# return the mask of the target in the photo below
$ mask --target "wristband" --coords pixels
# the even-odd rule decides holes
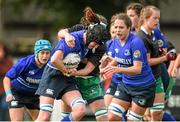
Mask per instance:
[[[7,90],[5,91],[6,95],[12,94],[12,91],[11,90]]]

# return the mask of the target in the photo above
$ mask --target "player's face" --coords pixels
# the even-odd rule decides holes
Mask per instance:
[[[138,26],[139,17],[138,16],[135,12],[135,10],[129,9],[128,11],[127,9],[127,14],[131,20],[132,24],[132,28],[137,28]]]
[[[45,64],[46,64],[48,60],[50,57],[50,51],[48,50],[43,50],[38,53],[38,58],[40,62],[40,63]]]
[[[112,37],[113,39],[116,35],[114,26],[113,24],[110,28],[111,39]]]
[[[130,29],[131,28],[127,28],[126,23],[125,25],[124,20],[116,19],[114,23],[114,27],[115,33],[120,39],[121,40],[125,40],[127,37],[129,33]]]
[[[157,27],[159,23],[160,15],[160,11],[158,11],[152,10],[152,15],[146,20],[147,22],[147,28],[148,26],[150,30],[151,28],[151,30]]]

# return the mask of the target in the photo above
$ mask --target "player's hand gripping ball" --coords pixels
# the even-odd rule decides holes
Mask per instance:
[[[80,56],[78,54],[74,53],[69,53],[63,60],[63,62],[66,68],[70,69],[75,68],[77,68],[79,63],[80,63]]]

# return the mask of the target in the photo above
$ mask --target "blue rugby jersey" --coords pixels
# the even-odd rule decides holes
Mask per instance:
[[[167,48],[167,40],[166,39],[159,29],[160,28],[156,28],[154,29],[153,30],[153,31],[155,37],[157,41],[158,39],[158,44],[160,48]]]
[[[12,88],[20,92],[28,93],[32,93],[34,94],[37,89],[45,66],[41,67],[43,68],[38,68],[38,67],[35,61],[35,56],[33,55],[29,55],[29,56],[22,58],[6,73],[6,77],[10,78],[11,80],[11,84]]]
[[[75,46],[72,48],[67,45],[65,41],[65,39],[60,40],[55,47],[52,52],[52,56],[57,50],[61,50],[64,54],[64,57],[68,55],[70,53],[75,53],[79,54],[79,55],[81,58],[82,59],[85,57],[88,51],[88,50],[87,46],[86,48],[83,41],[83,34],[85,31],[86,30],[83,30],[79,31],[70,33],[73,37],[74,35],[75,41]],[[49,66],[56,69],[50,61],[48,63]]]
[[[114,58],[115,56],[115,54],[113,46],[111,46],[114,40],[118,39],[118,37],[115,38],[110,40],[106,42],[106,54]],[[122,81],[122,74],[120,73],[115,73],[117,74],[113,74],[112,79],[111,83],[112,82],[114,83],[117,84]],[[119,65],[119,64],[118,63],[118,65]]]
[[[147,54],[146,49],[143,42],[137,35],[130,33],[126,42],[123,46],[121,44],[118,38],[115,38],[112,42],[111,47],[109,47],[110,50],[114,56],[114,57],[118,63],[120,67],[128,67],[133,66],[133,61],[138,61],[143,62],[142,66],[142,70],[140,74],[134,75],[129,75],[123,74],[122,80],[125,84],[135,86],[146,86],[151,85],[153,84],[155,80],[150,67],[147,60]]]

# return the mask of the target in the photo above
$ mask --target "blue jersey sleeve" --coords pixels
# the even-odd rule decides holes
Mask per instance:
[[[143,55],[145,52],[144,53],[145,49],[144,44],[142,40],[138,37],[134,38],[131,44],[131,51],[133,56],[133,60],[138,61],[144,62],[143,61]]]
[[[17,78],[23,71],[26,67],[27,63],[25,58],[23,58],[19,60],[6,74],[6,77],[10,78],[11,80]]]
[[[158,44],[160,48],[167,48],[167,41],[163,34],[164,33],[160,33],[162,32],[157,28],[156,27],[153,31],[156,39],[158,40]]]
[[[115,57],[115,53],[114,49],[115,41],[117,38],[113,38],[115,39],[112,39],[106,42],[106,54],[112,57]]]

